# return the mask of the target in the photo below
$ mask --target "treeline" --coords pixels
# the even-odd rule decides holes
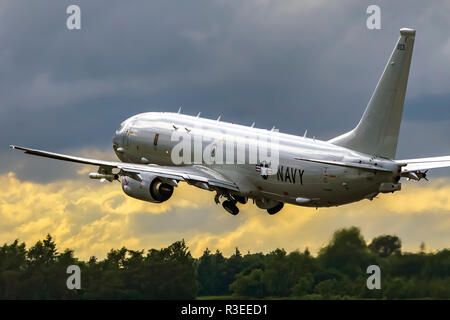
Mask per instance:
[[[322,248],[316,257],[307,250],[288,253],[280,248],[267,254],[257,253],[241,254],[238,249],[228,259],[219,251],[212,253],[207,248],[199,259],[193,258],[183,239],[161,250],[135,251],[124,248],[110,251],[105,259],[100,261],[93,257],[86,261],[81,261],[74,257],[74,251],[67,249],[60,254],[56,249],[56,244],[50,235],[30,248],[18,241],[0,246],[0,299],[194,299],[200,296],[224,296],[242,298],[275,298],[332,299],[374,298],[379,299],[412,299],[419,298],[450,299],[450,250],[446,249],[433,253],[401,253],[401,239],[395,236],[384,235],[374,238],[368,246],[357,227],[337,230],[328,245]],[[78,265],[81,270],[81,290],[69,290],[65,283],[69,276],[66,272],[68,265]],[[369,290],[365,284],[369,276],[366,272],[368,265],[378,265],[381,270],[381,289]]]

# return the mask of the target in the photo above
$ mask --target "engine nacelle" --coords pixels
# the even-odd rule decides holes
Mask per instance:
[[[160,203],[168,200],[172,196],[173,192],[173,186],[165,182],[158,177],[150,174],[141,173],[142,181],[140,182],[128,176],[123,176],[122,181],[122,188],[125,193],[129,196],[137,199],[155,203]]]

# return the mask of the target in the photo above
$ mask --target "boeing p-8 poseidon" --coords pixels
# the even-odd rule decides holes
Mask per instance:
[[[395,160],[399,132],[416,30],[403,28],[399,38],[360,121],[353,130],[327,141],[280,133],[275,130],[266,130],[224,122],[219,120],[210,120],[176,113],[154,112],[139,114],[124,121],[113,138],[113,148],[120,162],[113,162],[83,158],[16,146],[10,147],[33,155],[97,166],[99,171],[89,174],[90,178],[106,181],[120,180],[123,190],[127,195],[141,200],[158,203],[168,200],[180,181],[215,193],[214,199],[233,215],[239,212],[237,203],[246,203],[250,198],[260,208],[274,214],[280,211],[285,203],[313,207],[337,206],[366,199],[372,199],[380,193],[396,192],[401,189],[400,178],[419,180],[426,177],[427,169],[450,166],[450,156],[400,160]],[[264,141],[272,146],[264,159],[259,152]],[[276,140],[276,153],[272,147]]]

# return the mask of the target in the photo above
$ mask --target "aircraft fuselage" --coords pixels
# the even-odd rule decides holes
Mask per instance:
[[[275,201],[313,207],[323,207],[336,206],[374,197],[381,192],[393,192],[385,186],[395,185],[399,187],[400,166],[393,161],[358,152],[315,139],[287,134],[230,123],[173,113],[157,113],[150,112],[134,116],[123,122],[113,139],[113,148],[119,159],[124,162],[171,166],[188,165],[174,162],[173,151],[179,141],[173,138],[175,133],[191,136],[193,141],[201,141],[191,144],[192,153],[189,157],[193,165],[214,169],[225,177],[237,183],[240,187],[239,195],[260,201],[269,199]],[[261,175],[261,163],[249,162],[249,151],[258,141],[276,138],[278,149],[278,159],[276,167],[270,167],[271,172],[267,176]],[[386,170],[382,171],[301,160],[301,159],[323,160],[327,162],[365,164],[376,166]],[[213,145],[215,156],[220,155],[224,161],[211,161],[198,155],[211,154],[211,145]],[[243,163],[238,154],[238,149],[245,150],[247,157]],[[227,148],[224,141],[236,141],[234,148]]]

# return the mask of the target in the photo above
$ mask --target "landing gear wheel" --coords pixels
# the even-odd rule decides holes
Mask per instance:
[[[284,203],[280,202],[280,203],[275,206],[275,207],[268,209],[267,208],[267,212],[271,215],[278,213],[284,206]]]
[[[238,202],[242,204],[246,204],[247,202],[247,198],[245,197],[240,196],[236,195],[233,195],[233,198]]]
[[[219,200],[221,196],[222,195],[218,192],[217,192],[214,198],[215,203],[218,204],[220,203],[220,200]]]
[[[235,202],[230,200],[225,200],[222,204],[223,208],[228,212],[233,215],[237,215],[239,213],[239,209],[237,207]]]

